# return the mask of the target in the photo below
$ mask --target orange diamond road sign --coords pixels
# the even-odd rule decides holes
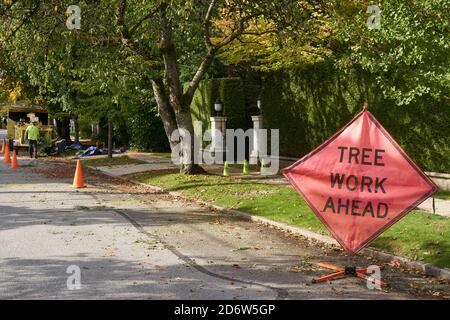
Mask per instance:
[[[366,246],[383,232],[413,209],[437,190],[435,185],[407,155],[369,111],[365,110],[358,115],[349,123],[316,149],[282,171],[288,180],[303,197],[322,222],[331,232],[337,241],[350,253],[355,254]]]

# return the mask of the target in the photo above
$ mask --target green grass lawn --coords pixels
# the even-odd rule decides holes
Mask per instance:
[[[440,190],[439,190],[434,194],[435,198],[440,199],[446,200],[450,200],[450,191]]]
[[[128,156],[113,156],[112,158],[104,157],[95,158],[89,159],[81,159],[83,164],[85,165],[94,167],[107,166],[125,165],[132,164],[143,164],[147,162],[137,159],[131,158]]]
[[[151,154],[159,157],[166,158],[170,159],[172,155],[171,153],[167,153],[159,152],[155,153],[155,152]]]
[[[272,185],[261,182],[248,181],[235,178],[228,178],[210,175],[187,176],[174,173],[145,173],[130,176],[135,180],[175,191],[194,199],[199,199],[225,207],[232,208],[296,226],[303,227],[322,234],[329,234],[325,228],[303,200],[291,187],[283,185]],[[371,246],[397,254],[430,263],[442,267],[450,267],[450,220],[444,217],[433,215],[425,212],[413,211],[374,241]]]

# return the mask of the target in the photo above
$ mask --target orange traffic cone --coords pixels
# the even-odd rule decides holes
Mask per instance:
[[[1,154],[2,153],[6,152],[5,151],[6,139],[3,139],[2,148]]]
[[[78,160],[73,183],[73,187],[76,188],[85,188],[84,180],[83,175],[82,168],[80,160]]]
[[[19,167],[19,163],[18,162],[16,152],[17,154],[16,150],[13,150],[13,155],[11,164],[11,168],[14,169],[15,169]]]
[[[5,145],[4,159],[4,163],[8,163],[7,164],[11,163],[10,153],[8,144]]]

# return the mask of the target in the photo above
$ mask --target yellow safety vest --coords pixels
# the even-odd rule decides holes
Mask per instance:
[[[26,131],[28,140],[38,140],[39,134],[39,130],[36,126],[32,125],[26,129]]]

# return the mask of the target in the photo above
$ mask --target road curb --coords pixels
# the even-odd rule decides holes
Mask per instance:
[[[291,226],[284,223],[274,221],[269,219],[233,209],[226,208],[208,203],[200,200],[190,198],[180,194],[178,192],[166,190],[160,187],[134,181],[121,176],[117,176],[98,170],[107,176],[135,184],[163,193],[212,208],[218,211],[238,216],[244,219],[255,222],[271,226],[290,233],[321,242],[326,244],[340,247],[337,241],[330,236],[322,235],[304,228]],[[450,281],[450,269],[446,268],[440,268],[436,266],[389,253],[372,248],[365,248],[360,253],[376,259],[386,263],[393,263],[398,264],[408,270],[421,272],[426,275],[440,279]]]

